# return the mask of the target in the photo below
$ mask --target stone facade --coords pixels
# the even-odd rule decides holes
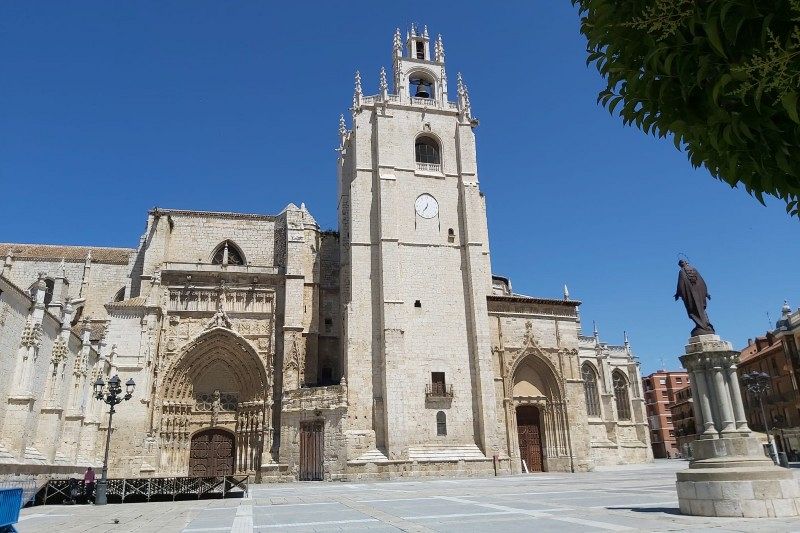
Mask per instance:
[[[322,232],[306,207],[290,204],[278,216],[153,209],[137,249],[0,244],[0,256],[5,256],[2,331],[4,377],[19,372],[37,377],[27,404],[0,381],[3,402],[0,423],[28,428],[12,435],[3,430],[1,454],[10,463],[21,464],[35,453],[51,466],[66,456],[72,464],[95,463],[108,429],[102,404],[91,399],[88,383],[117,374],[138,384],[133,398],[116,409],[110,469],[113,476],[196,475],[230,469],[262,480],[387,478],[408,476],[477,475],[535,470],[584,471],[596,466],[652,460],[638,366],[629,345],[612,346],[582,334],[577,300],[527,297],[513,292],[509,280],[492,276],[485,199],[479,187],[474,131],[477,127],[466,86],[458,75],[455,102],[449,99],[441,37],[432,44],[426,30],[411,29],[404,47],[398,30],[393,41],[393,92],[385,70],[378,77],[379,95],[365,96],[357,73],[350,129],[340,120],[339,232]],[[60,368],[71,369],[80,359],[85,377],[48,382],[45,362],[33,369],[23,350],[37,321],[42,322],[42,350],[50,351],[60,334],[68,346],[57,350]],[[232,468],[195,454],[200,438],[212,434],[232,450]],[[58,414],[46,399],[60,395],[75,411],[76,423]],[[61,423],[60,438],[49,429]]]

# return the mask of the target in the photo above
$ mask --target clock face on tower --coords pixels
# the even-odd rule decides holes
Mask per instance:
[[[419,195],[415,202],[415,209],[417,214],[422,218],[429,219],[437,216],[439,208],[438,203],[434,197],[429,194],[426,193]]]

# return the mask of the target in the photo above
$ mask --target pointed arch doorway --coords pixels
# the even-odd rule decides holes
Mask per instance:
[[[520,457],[529,472],[544,472],[543,455],[542,451],[543,445],[543,439],[540,422],[541,418],[539,408],[533,405],[525,405],[516,407],[516,418]]]
[[[228,431],[218,428],[210,428],[196,433],[191,437],[189,464],[189,476],[196,477],[224,476],[233,474],[235,463],[234,459],[235,441],[235,436]]]

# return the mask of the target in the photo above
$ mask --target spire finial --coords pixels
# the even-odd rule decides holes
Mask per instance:
[[[396,56],[401,57],[402,55],[402,47],[401,34],[399,26],[394,33],[393,44],[393,52]]]
[[[563,297],[565,301],[570,299],[568,298],[570,297],[568,288],[566,284],[564,284],[563,291]]]
[[[597,339],[599,335],[597,326],[596,321],[593,320],[593,336]]]
[[[429,36],[428,29],[427,25],[424,25],[423,32],[423,37],[427,39]]]
[[[357,70],[355,73],[355,81],[354,86],[355,94],[360,96],[362,93],[361,79],[360,72]]]
[[[339,133],[343,138],[346,133],[346,126],[344,116],[343,114],[340,115],[339,124]]]
[[[411,35],[412,37],[416,37],[416,25],[417,24],[413,23],[411,25]]]
[[[385,68],[381,67],[380,73],[379,84],[379,90],[382,96],[386,97],[388,90],[388,85],[386,73]]]
[[[623,332],[624,341],[624,345],[627,347],[630,345],[629,340],[626,329]]]
[[[438,62],[445,62],[445,56],[443,42],[441,34],[438,34],[437,39],[434,46],[435,60]]]

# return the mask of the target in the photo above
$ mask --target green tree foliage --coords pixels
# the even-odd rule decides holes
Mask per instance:
[[[785,200],[789,214],[800,217],[800,120],[798,114],[800,87],[800,0],[572,0],[581,14],[581,30],[587,39],[588,63],[594,64],[608,83],[597,99],[612,113],[617,112],[626,125],[635,125],[646,133],[664,137],[672,134],[676,147],[685,149],[692,166],[705,166],[714,177],[735,187],[740,184],[763,204],[765,194]]]

